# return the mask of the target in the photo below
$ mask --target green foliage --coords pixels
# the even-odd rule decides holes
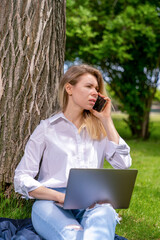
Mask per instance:
[[[160,90],[158,89],[157,88],[155,95],[154,100],[160,102]]]
[[[108,74],[108,80],[111,88],[121,103],[121,110],[127,112],[129,116],[128,123],[131,129],[133,135],[144,138],[149,136],[148,124],[143,124],[148,121],[148,114],[156,90],[159,77],[160,61],[160,5],[158,1],[123,0],[114,2],[102,0],[98,1],[83,0],[79,1],[67,0],[67,31],[66,54],[66,61],[73,61],[77,59],[90,63],[101,68],[105,75]]]

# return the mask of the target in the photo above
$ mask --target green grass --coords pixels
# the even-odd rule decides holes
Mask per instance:
[[[119,133],[127,142],[131,149],[132,164],[132,168],[138,169],[138,174],[130,205],[128,209],[118,210],[118,211],[122,218],[121,225],[117,224],[116,232],[118,235],[126,237],[129,240],[160,240],[160,114],[151,114],[151,135],[150,139],[146,141],[140,140],[136,140],[131,138],[131,134],[126,124],[122,119],[127,117],[123,114],[117,114],[113,113],[113,118],[115,125]],[[0,210],[1,216],[5,217],[16,218],[23,218],[30,217],[32,201],[21,200],[11,199],[5,199],[1,192],[0,199]],[[104,167],[111,168],[111,167],[106,161]]]
[[[150,139],[146,141],[140,140],[131,139],[131,135],[126,123],[121,121],[122,117],[127,117],[124,115],[119,115],[113,114],[113,119],[116,127],[120,134],[127,142],[131,149],[132,164],[132,168],[138,169],[138,174],[137,178],[129,209],[123,210],[117,210],[122,217],[121,225],[117,225],[116,232],[117,234],[125,237],[131,240],[160,240],[160,114],[151,115],[151,135]],[[105,167],[110,168],[109,164],[105,162]]]
[[[19,196],[15,197],[15,194],[13,194],[13,195],[10,199],[5,197],[4,196],[3,192],[1,192],[0,197],[0,217],[9,218],[18,219],[22,219],[31,217],[31,210],[33,202],[33,200],[30,200],[20,199]]]

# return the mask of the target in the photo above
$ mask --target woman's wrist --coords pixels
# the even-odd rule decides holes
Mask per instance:
[[[65,195],[64,193],[58,192],[57,193],[56,199],[57,197],[56,201],[63,204],[64,203]]]
[[[103,117],[100,119],[103,125],[106,125],[113,124],[113,122],[111,116],[107,116]]]
[[[107,118],[101,120],[102,123],[106,131],[107,136],[108,140],[115,142],[117,145],[119,142],[119,135],[115,127],[112,119],[110,115],[109,117],[105,117]]]

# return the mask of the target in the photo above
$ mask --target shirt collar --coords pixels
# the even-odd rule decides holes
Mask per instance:
[[[54,123],[55,121],[61,118],[65,119],[66,120],[67,120],[64,115],[63,112],[58,112],[58,113],[50,117],[49,120],[50,124]]]
[[[58,113],[50,117],[49,120],[50,124],[54,123],[55,121],[61,118],[67,120],[65,121],[70,121],[64,116],[63,112],[58,112]],[[86,126],[84,122],[80,128],[79,128],[78,132],[81,132]]]

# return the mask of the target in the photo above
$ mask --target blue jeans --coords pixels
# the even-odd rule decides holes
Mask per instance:
[[[97,204],[91,209],[88,208],[84,210],[81,209],[77,210],[65,210],[55,205],[54,201],[40,200],[36,200],[32,208],[32,222],[35,229],[39,235],[43,238],[47,240],[114,240],[115,233],[115,229],[116,225],[119,220],[118,215],[115,211],[110,204]],[[65,193],[66,188],[59,188],[55,190]]]

